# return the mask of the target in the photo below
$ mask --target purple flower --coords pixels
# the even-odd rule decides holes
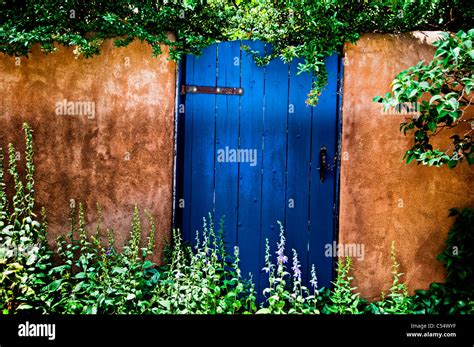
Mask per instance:
[[[281,264],[283,264],[288,262],[288,260],[287,256],[284,255],[284,248],[280,247],[276,252],[277,256],[278,254],[277,261]]]
[[[237,258],[239,257],[239,248],[238,246],[234,246],[234,257]]]
[[[110,256],[111,254],[111,248],[108,248],[105,254],[107,255],[105,256]]]
[[[317,279],[316,272],[314,264],[312,265],[311,274],[311,278],[310,283],[313,288],[317,289],[318,285]]]
[[[292,269],[294,274],[293,275],[296,279],[300,281],[301,279],[301,269],[300,271],[301,266],[298,260],[296,251],[297,250],[293,249],[293,264]]]
[[[294,277],[298,279],[299,280],[301,280],[301,270],[299,269],[299,265],[298,267],[294,268],[296,267],[293,267]]]

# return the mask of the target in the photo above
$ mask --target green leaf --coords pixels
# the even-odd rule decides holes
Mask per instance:
[[[411,154],[407,156],[406,163],[408,165],[414,160],[416,156],[413,154]]]
[[[46,290],[52,292],[57,291],[61,284],[63,280],[61,278],[50,283],[46,288]]]
[[[439,95],[436,95],[432,96],[432,97],[429,102],[429,105],[432,105],[435,101],[443,98],[443,96],[438,94]]]
[[[85,282],[80,282],[74,287],[73,292],[77,292],[80,291],[85,284]]]
[[[75,274],[77,275],[73,278],[80,279],[86,278],[86,274],[85,272],[81,272],[77,274]]]
[[[428,82],[424,81],[420,83],[419,86],[423,89],[429,89],[429,85]]]
[[[459,47],[455,47],[453,50],[453,54],[456,59],[460,56],[459,55],[461,48]]]
[[[28,266],[33,264],[36,260],[36,255],[37,254],[33,253],[31,254],[30,254],[26,262],[27,267]]]
[[[412,98],[418,94],[419,90],[417,89],[413,89],[410,93],[408,97],[411,98]]]
[[[428,128],[431,132],[435,132],[435,131],[437,127],[437,123],[434,121],[429,121],[428,124]]]
[[[259,309],[256,313],[257,314],[271,314],[272,312],[267,308],[263,308]]]
[[[392,85],[392,90],[395,91],[402,87],[402,84],[398,83]]]
[[[459,106],[459,102],[454,98],[450,98],[448,101],[449,105],[451,106],[453,110],[457,110]]]
[[[158,303],[162,306],[168,311],[170,311],[171,307],[171,302],[168,300],[159,300]]]
[[[27,304],[23,303],[21,304],[16,308],[19,310],[23,310],[32,309],[33,307],[34,306]]]

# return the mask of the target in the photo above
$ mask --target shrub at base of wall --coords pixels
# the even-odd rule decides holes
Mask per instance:
[[[23,312],[82,314],[252,314],[276,313],[303,314],[343,314],[474,313],[473,289],[474,283],[473,261],[474,255],[474,210],[451,210],[451,215],[457,218],[446,242],[446,250],[437,258],[444,263],[448,272],[446,283],[433,283],[428,291],[417,291],[414,296],[408,296],[392,243],[392,267],[393,281],[389,294],[383,294],[380,301],[370,303],[359,296],[352,284],[350,257],[339,260],[336,278],[331,289],[318,288],[316,268],[312,267],[310,289],[302,285],[299,256],[293,249],[291,264],[285,250],[286,241],[281,223],[275,259],[267,239],[264,270],[268,275],[268,283],[263,292],[265,300],[258,306],[253,281],[242,276],[239,266],[239,249],[235,246],[233,255],[228,254],[223,240],[224,226],[222,221],[216,231],[212,218],[204,219],[203,230],[197,233],[195,248],[183,244],[179,231],[174,231],[172,243],[168,248],[166,266],[157,267],[148,258],[154,245],[155,225],[153,218],[148,214],[150,229],[144,248],[140,215],[136,206],[133,214],[130,238],[121,251],[116,249],[113,231],[106,230],[106,238],[101,223],[101,211],[98,207],[98,220],[95,233],[86,230],[83,206],[79,206],[78,216],[71,210],[69,235],[57,239],[57,262],[52,263],[53,253],[46,240],[47,226],[44,208],[40,222],[34,212],[34,174],[32,136],[29,126],[24,124],[26,139],[26,171],[25,184],[20,178],[15,158],[15,149],[10,144],[8,171],[13,179],[15,191],[10,207],[4,182],[3,153],[0,149],[0,305],[4,314]]]

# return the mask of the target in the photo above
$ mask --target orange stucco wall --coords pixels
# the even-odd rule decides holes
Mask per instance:
[[[445,275],[443,266],[434,258],[443,250],[448,230],[454,220],[448,218],[448,210],[453,207],[473,207],[473,171],[465,163],[454,169],[419,166],[413,163],[407,167],[402,160],[403,152],[408,149],[413,140],[399,132],[399,125],[405,115],[384,115],[379,104],[373,103],[372,98],[390,91],[390,83],[398,72],[423,60],[431,60],[435,49],[431,44],[438,34],[433,32],[427,33],[418,33],[395,35],[366,34],[354,45],[347,44],[345,51],[345,63],[343,93],[343,120],[339,242],[343,244],[352,243],[364,244],[364,260],[354,260],[355,283],[364,297],[377,298],[382,290],[388,290],[392,281],[390,270],[390,242],[395,241],[396,252],[410,290],[427,288],[431,282],[443,281]],[[441,149],[446,143],[449,132],[439,138]]]
[[[90,59],[75,58],[72,48],[59,47],[59,51],[45,56],[36,46],[28,58],[17,59],[0,54],[0,146],[5,149],[9,142],[14,143],[22,154],[25,140],[20,125],[27,120],[34,132],[37,204],[46,208],[50,227],[50,239],[67,232],[69,205],[72,198],[77,203],[84,202],[87,208],[87,221],[92,229],[96,219],[95,203],[102,204],[104,219],[103,226],[116,229],[118,243],[122,242],[129,234],[134,204],[151,212],[157,220],[157,250],[161,249],[162,243],[171,231],[175,81],[176,65],[167,59],[167,54],[154,58],[150,46],[136,41],[126,48],[114,48],[111,40],[103,44],[101,55]],[[57,104],[66,100],[70,102],[91,102],[95,111],[62,115]]]

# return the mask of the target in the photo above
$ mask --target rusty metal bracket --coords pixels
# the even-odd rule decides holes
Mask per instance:
[[[243,95],[243,88],[225,87],[219,87],[201,86],[185,85],[181,85],[180,95],[183,95],[188,93],[195,94],[212,94],[233,95]]]

